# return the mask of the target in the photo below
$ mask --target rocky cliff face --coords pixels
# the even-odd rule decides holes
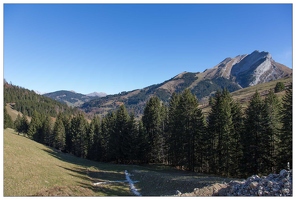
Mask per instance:
[[[275,62],[272,58],[271,53],[266,52],[253,51],[255,52],[245,56],[241,61],[234,64],[231,70],[230,75],[235,78],[235,80],[240,86],[245,87],[256,85],[260,83],[263,83],[282,78],[291,74],[292,70],[287,67]]]

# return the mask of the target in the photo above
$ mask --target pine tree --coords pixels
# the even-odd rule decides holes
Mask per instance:
[[[86,158],[87,154],[87,134],[86,134],[88,127],[88,123],[83,115],[81,113],[76,116],[72,118],[71,123],[72,140],[72,150],[73,154],[79,157]]]
[[[143,124],[145,128],[145,131],[148,135],[148,139],[149,145],[148,154],[149,162],[156,163],[162,162],[161,157],[161,148],[163,140],[162,129],[163,126],[161,116],[161,103],[159,98],[155,96],[153,96],[148,101],[144,110],[144,114],[142,118]]]
[[[280,102],[278,98],[274,93],[272,90],[270,90],[264,101],[263,120],[263,125],[264,127],[262,133],[262,161],[263,163],[259,170],[262,174],[263,173],[267,174],[271,172],[276,173],[277,159],[277,152],[279,140],[278,138],[281,125],[279,116],[280,106],[281,108]]]
[[[128,124],[128,132],[127,130],[128,136],[128,140],[129,138],[128,145],[128,159],[130,163],[133,163],[138,160],[138,153],[140,149],[139,148],[139,130],[136,119],[135,118],[134,114],[130,114]]]
[[[114,134],[114,129],[116,121],[116,117],[115,112],[112,112],[108,114],[103,118],[101,126],[103,127],[101,128],[102,134],[102,146],[103,154],[102,152],[103,158],[102,156],[102,161],[108,161],[106,162],[113,161],[114,161],[114,157],[111,156],[115,155],[113,153],[113,149],[111,149],[112,144],[111,143],[113,139],[113,138],[110,136]]]
[[[29,125],[28,134],[29,138],[34,139],[34,140],[40,142],[38,141],[42,140],[42,135],[41,131],[42,125],[42,116],[36,111],[34,111],[32,115],[31,121]]]
[[[52,133],[52,122],[50,116],[46,116],[45,120],[43,122],[42,127],[42,131],[44,135],[44,139],[43,143],[49,146],[50,144],[50,140]]]
[[[243,160],[242,161],[242,169],[246,176],[249,176],[253,174],[258,174],[260,167],[262,164],[262,142],[263,138],[262,137],[262,133],[264,130],[263,122],[264,118],[263,117],[264,104],[257,90],[252,97],[248,107],[247,107],[245,115],[246,115],[245,122],[245,131],[242,135]]]
[[[282,124],[282,128],[280,132],[279,139],[280,139],[279,148],[279,161],[278,159],[279,164],[279,168],[284,169],[282,168],[286,168],[288,161],[290,165],[291,170],[292,168],[292,117],[292,105],[293,101],[292,90],[292,82],[291,84],[286,90],[285,95],[282,99],[282,108],[280,112],[280,117]]]
[[[242,148],[241,133],[244,132],[244,120],[242,108],[241,104],[238,102],[232,101],[231,105],[232,125],[232,129],[230,135],[231,141],[229,149],[229,152],[232,158],[230,163],[229,170],[229,175],[233,177],[237,177],[240,176],[241,171],[241,167],[242,153],[243,155]]]
[[[277,93],[285,90],[285,86],[283,82],[277,82],[277,83],[274,89],[274,92]]]
[[[179,155],[180,149],[179,149],[181,146],[178,139],[178,134],[180,130],[178,130],[180,126],[179,125],[179,121],[178,117],[177,108],[179,103],[180,97],[180,95],[173,93],[171,97],[171,99],[169,103],[169,108],[168,112],[169,117],[168,122],[168,140],[167,142],[169,146],[168,152],[168,156],[169,162],[171,165],[176,166],[178,165],[178,160],[180,160],[180,156]]]
[[[4,129],[9,128],[14,128],[14,125],[10,115],[7,113],[7,110],[4,106]]]
[[[18,114],[16,120],[14,121],[14,125],[15,129],[18,133],[18,134],[22,132],[23,132],[21,122],[22,124],[21,119],[21,118],[20,114]]]
[[[138,145],[137,156],[137,160],[140,160],[142,164],[143,163],[148,163],[148,152],[149,146],[148,139],[148,135],[145,130],[142,120],[141,119],[138,123],[138,139],[137,141]]]
[[[65,134],[66,136],[65,132],[65,128],[62,119],[62,114],[58,115],[58,116],[54,125],[53,132],[53,147],[60,150],[64,150],[65,148]]]
[[[100,160],[100,159],[102,156],[102,143],[101,145],[102,140],[101,129],[100,118],[97,116],[95,116],[92,120],[89,126],[89,130],[88,131],[90,132],[89,135],[93,135],[91,138],[91,136],[89,137],[88,152],[88,158],[92,160]]]
[[[208,132],[210,136],[211,140],[211,148],[210,152],[211,152],[210,158],[211,162],[210,163],[211,171],[220,174],[229,176],[230,172],[230,167],[236,158],[231,154],[234,142],[231,136],[233,130],[232,111],[231,105],[233,101],[228,90],[224,89],[222,92],[217,92],[213,101],[210,113],[208,117]]]

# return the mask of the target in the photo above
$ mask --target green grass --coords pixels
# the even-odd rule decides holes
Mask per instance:
[[[134,195],[130,192],[128,183],[113,183],[94,186],[93,183],[98,182],[125,180],[125,170],[132,174],[131,179],[140,182],[135,183],[135,186],[143,196],[155,196],[174,195],[177,190],[183,192],[192,192],[194,188],[206,186],[217,182],[230,181],[230,179],[214,176],[196,173],[177,170],[165,165],[146,165],[142,166],[134,165],[120,165],[108,163],[102,163],[80,158],[60,152],[19,135],[13,129],[4,129],[4,196],[130,196]]]

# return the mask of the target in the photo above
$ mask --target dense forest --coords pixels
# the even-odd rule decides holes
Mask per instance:
[[[4,105],[6,105],[6,103],[10,103],[13,108],[14,109],[28,116],[32,116],[34,112],[35,111],[43,115],[47,115],[52,117],[56,117],[59,113],[63,113],[68,115],[72,115],[78,113],[79,111],[75,108],[71,108],[66,105],[66,104],[53,100],[50,98],[40,95],[36,94],[34,91],[30,90],[11,84],[9,84],[5,79],[4,81]]]
[[[151,97],[146,104],[142,120],[136,120],[133,113],[128,113],[125,105],[121,105],[119,109],[101,118],[95,116],[89,123],[82,113],[58,112],[54,124],[49,116],[39,112],[36,108],[31,114],[31,122],[29,123],[24,115],[18,116],[14,123],[4,109],[4,127],[14,128],[20,133],[36,141],[77,156],[97,161],[130,164],[153,163],[161,163],[173,166],[180,169],[232,177],[245,177],[255,174],[268,174],[286,168],[288,162],[292,164],[292,83],[286,90],[284,97],[279,99],[272,89],[264,99],[256,92],[251,99],[247,108],[243,110],[239,102],[234,101],[228,89],[218,90],[210,100],[211,110],[206,117],[202,112],[197,98],[188,88],[180,93],[175,93],[171,96],[169,104],[165,104],[156,96]],[[13,98],[4,100],[4,102],[13,102]],[[3,97],[8,98],[7,93]]]

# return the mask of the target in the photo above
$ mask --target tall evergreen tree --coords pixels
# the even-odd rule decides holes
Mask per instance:
[[[112,112],[108,114],[103,118],[101,126],[102,136],[102,146],[103,154],[102,152],[103,158],[102,156],[102,161],[106,161],[108,162],[114,160],[113,155],[113,151],[111,148],[112,145],[111,142],[114,139],[110,136],[113,135],[113,134],[116,121],[116,117],[115,112]]]
[[[43,134],[41,128],[42,130],[42,116],[36,111],[34,111],[32,115],[31,121],[29,125],[28,134],[29,138],[33,139],[38,142],[43,141]]]
[[[119,109],[117,110],[116,114],[115,125],[114,130],[110,136],[110,151],[112,160],[114,160],[118,163],[122,163],[127,161],[129,156],[130,142],[130,140],[128,130],[128,126],[129,116],[126,109],[124,105],[121,105]]]
[[[280,132],[279,139],[280,139],[279,148],[279,167],[282,168],[286,168],[288,161],[290,165],[291,170],[292,168],[292,122],[293,124],[292,117],[292,105],[293,101],[292,90],[292,82],[291,84],[286,90],[285,95],[282,99],[282,108],[280,112],[281,116],[280,118],[282,123],[282,128]]]
[[[232,99],[229,92],[224,88],[222,92],[218,91],[215,96],[208,119],[208,131],[210,135],[211,139],[211,149],[210,151],[212,155],[210,157],[211,160],[210,165],[212,172],[224,175],[229,175],[230,171],[230,167],[234,159],[231,153],[231,149],[233,141],[232,142],[231,134],[233,130],[233,126],[231,109]]]
[[[169,146],[168,153],[168,155],[169,163],[174,166],[177,166],[180,159],[180,155],[179,155],[181,146],[179,138],[179,124],[180,122],[178,118],[178,109],[177,109],[180,99],[180,95],[173,93],[170,100],[169,104],[168,117],[169,115],[168,124],[168,140],[167,142]]]
[[[145,128],[145,131],[148,135],[149,146],[148,153],[149,162],[156,163],[162,162],[163,161],[161,155],[161,148],[163,140],[162,129],[163,125],[161,117],[161,103],[159,98],[155,96],[153,96],[148,101],[144,110],[144,114],[142,118],[143,124]]]
[[[7,113],[7,110],[4,106],[4,129],[9,128],[14,128],[14,125],[10,115]]]
[[[263,120],[263,125],[264,127],[262,133],[262,161],[263,163],[259,170],[260,170],[261,173],[267,174],[271,172],[276,173],[277,159],[277,154],[279,139],[279,133],[281,126],[279,113],[281,105],[279,100],[272,90],[270,90],[264,101]]]
[[[73,154],[79,157],[86,158],[87,154],[87,134],[86,134],[88,127],[88,123],[83,115],[83,114],[80,113],[72,118],[71,123],[72,140],[72,150]]]
[[[47,145],[50,145],[50,141],[52,134],[52,122],[50,116],[46,116],[46,117],[43,122],[42,127],[42,131],[44,135],[44,139],[43,143]]]
[[[237,177],[240,176],[241,170],[241,163],[243,152],[242,153],[242,148],[241,133],[244,132],[244,120],[242,108],[241,104],[237,101],[232,101],[231,105],[232,125],[232,129],[230,135],[231,140],[230,144],[229,151],[230,154],[232,159],[231,160],[229,168],[229,175],[233,177]]]
[[[141,161],[141,163],[148,163],[148,152],[149,148],[148,135],[145,130],[142,120],[141,119],[138,123],[138,138],[137,142],[138,144],[137,156],[137,160]]]
[[[262,159],[262,144],[263,140],[262,133],[264,130],[263,122],[264,122],[263,114],[264,108],[264,104],[257,90],[252,97],[250,101],[249,105],[246,110],[245,126],[245,131],[242,135],[243,160],[242,161],[243,165],[242,168],[246,176],[249,176],[253,174],[258,174],[261,165],[263,164]]]
[[[53,147],[60,150],[64,150],[65,148],[66,142],[65,144],[66,135],[65,131],[65,127],[63,123],[62,116],[63,115],[59,114],[54,125],[53,132]]]

